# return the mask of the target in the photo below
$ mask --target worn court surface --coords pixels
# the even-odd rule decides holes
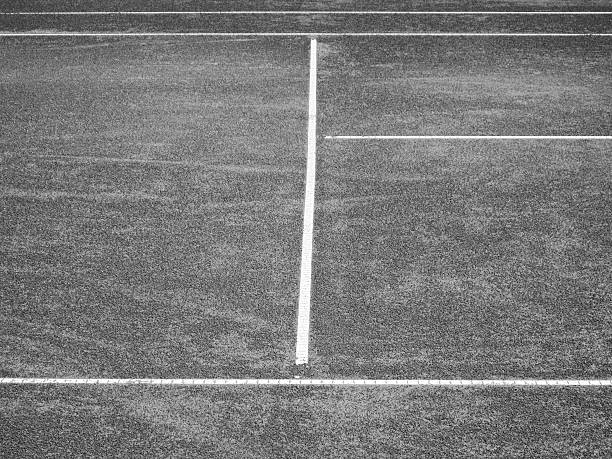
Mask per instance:
[[[415,0],[408,2],[401,0],[292,0],[233,0],[230,5],[226,0],[157,0],[146,2],[139,0],[123,0],[120,5],[122,11],[164,11],[233,10],[334,10],[342,11],[353,10],[398,10],[429,11],[433,10],[450,11],[472,10],[507,11],[587,11],[609,10],[609,2],[605,0]],[[119,10],[118,5],[111,3],[101,3],[95,0],[73,0],[68,3],[63,0],[14,0],[3,8],[4,11],[93,11]]]
[[[313,312],[314,349],[328,374],[367,377],[474,377],[485,374],[491,377],[609,376],[612,359],[610,267],[610,220],[612,159],[608,141],[344,141],[326,139],[319,144],[319,176]],[[609,41],[521,39],[381,39],[332,41],[327,67],[322,64],[319,103],[321,132],[333,135],[411,134],[416,135],[606,135],[611,124],[610,45]]]
[[[3,387],[0,392],[2,437],[0,447],[18,457],[53,455],[91,457],[363,457],[608,457],[612,446],[609,435],[611,403],[608,389],[533,389],[528,391],[512,389],[340,389],[293,388],[265,389],[197,389],[113,388]]]
[[[291,361],[299,264],[307,75],[304,43],[298,42],[245,41],[176,43],[124,41],[108,43],[51,40],[42,44],[5,42],[2,51],[2,213],[3,291],[2,332],[3,375],[176,377],[257,375],[276,378]]]
[[[2,334],[2,376],[159,377],[275,377],[288,375],[293,357],[306,133],[308,41],[302,40],[208,41],[89,41],[83,40],[4,41],[0,51],[2,215]],[[610,159],[608,142],[439,142],[351,143],[319,139],[312,344],[317,377],[539,377],[610,378]],[[0,450],[9,455],[293,457],[485,456],[607,456],[611,451],[608,389],[397,389],[264,388],[184,389],[2,386]],[[610,41],[326,41],[320,46],[319,134],[610,134]]]

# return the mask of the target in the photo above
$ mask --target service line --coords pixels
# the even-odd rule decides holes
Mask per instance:
[[[290,379],[232,379],[228,378],[218,379],[169,379],[147,378],[125,378],[119,379],[97,378],[26,378],[9,377],[0,379],[0,385],[140,385],[163,386],[322,386],[457,386],[498,387],[503,386],[522,387],[593,387],[612,386],[612,379],[477,379],[334,379],[302,379],[298,378]]]
[[[52,15],[62,16],[105,15],[416,15],[420,16],[433,15],[551,15],[612,15],[610,11],[362,11],[354,10],[350,11],[296,10],[279,10],[275,11],[265,10],[238,10],[234,11],[56,11],[34,12],[0,12],[0,15],[47,16]]]
[[[430,135],[341,135],[327,135],[324,139],[337,140],[612,140],[612,136],[595,136],[581,135],[563,136],[541,135],[528,136],[522,135]]]

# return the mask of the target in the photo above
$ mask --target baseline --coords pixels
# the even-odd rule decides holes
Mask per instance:
[[[0,32],[0,37],[124,37],[128,36],[137,37],[213,37],[226,36],[257,37],[348,37],[399,37],[403,36],[410,37],[612,37],[612,33],[533,33],[491,32],[487,33],[471,32]]]

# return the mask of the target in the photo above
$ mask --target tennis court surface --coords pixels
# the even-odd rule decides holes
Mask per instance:
[[[299,253],[305,110],[307,83],[302,43],[287,41],[168,41],[64,39],[5,43],[3,74],[3,196],[5,269],[2,275],[6,302],[3,321],[4,376],[171,377],[277,376],[291,357]]]
[[[0,17],[0,177],[0,261],[0,399],[1,451],[17,458],[30,455],[262,457],[447,457],[606,456],[611,452],[609,387],[612,361],[611,221],[611,19],[603,5],[592,1],[592,15],[245,14],[103,15],[5,15]],[[313,206],[312,245],[305,237],[310,199]],[[542,1],[515,10],[542,11],[554,8]],[[472,387],[502,381],[518,387]],[[316,163],[316,181],[304,187]],[[89,385],[56,384],[66,378]],[[295,337],[307,325],[306,341]],[[319,387],[348,383],[354,387]]]
[[[461,136],[496,135],[538,136],[607,135],[611,121],[610,44],[602,40],[553,38],[378,38],[333,40],[328,65],[322,64],[319,96],[320,130],[328,136],[319,144],[318,202],[313,312],[315,348],[331,374],[404,377],[534,377],[591,375],[608,376],[610,367],[609,225],[611,159],[607,140],[542,139],[373,139],[368,136],[421,135]]]

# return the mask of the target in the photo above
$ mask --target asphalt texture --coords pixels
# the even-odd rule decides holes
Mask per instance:
[[[3,39],[0,49],[1,252],[1,376],[74,377],[288,377],[292,370],[306,144],[308,39],[33,39]],[[320,39],[318,174],[317,178],[311,371],[318,377],[427,378],[609,378],[611,361],[610,214],[612,164],[607,141],[365,142],[324,139],[325,135],[435,134],[608,135],[610,124],[610,42],[592,37],[577,39]],[[190,457],[607,457],[611,452],[609,395],[607,389],[524,389],[136,388],[2,386],[0,451],[4,457]]]

